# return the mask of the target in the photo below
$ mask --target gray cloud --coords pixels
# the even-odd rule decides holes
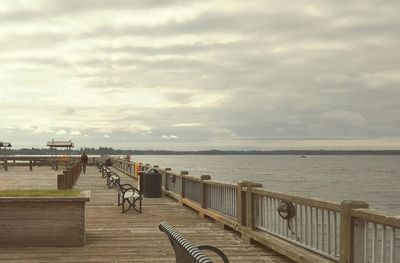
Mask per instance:
[[[29,146],[29,136],[43,142],[61,130],[83,145],[128,147],[173,148],[266,148],[271,144],[289,148],[315,141],[328,149],[336,139],[343,147],[368,147],[368,140],[384,147],[399,148],[400,142],[397,132],[400,128],[399,86],[400,82],[400,54],[398,50],[400,20],[397,15],[400,5],[397,1],[351,1],[345,5],[334,1],[299,1],[289,4],[270,1],[213,1],[200,3],[192,1],[41,1],[24,5],[8,1],[0,18],[0,63],[0,90],[7,99],[0,106],[0,135],[5,136],[11,131],[21,146]]]

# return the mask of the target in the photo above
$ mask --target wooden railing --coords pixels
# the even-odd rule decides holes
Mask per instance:
[[[203,207],[224,215],[230,218],[236,219],[237,217],[238,204],[237,200],[238,190],[237,186],[233,184],[224,183],[210,180],[210,178],[206,181],[204,181],[205,189],[204,188],[205,195],[205,199],[206,205]]]
[[[5,171],[9,171],[8,170],[9,167],[20,166],[24,166],[29,167],[29,170],[32,171],[33,167],[38,166],[43,166],[47,165],[47,166],[51,165],[51,160],[49,157],[29,156],[22,156],[18,157],[14,156],[3,156],[0,160],[0,165],[2,165],[3,166]]]
[[[68,160],[63,160],[59,158],[53,157],[29,156],[2,156],[0,159],[0,166],[3,166],[5,171],[8,171],[8,168],[18,166],[28,167],[31,172],[35,166],[51,166],[53,170],[57,171],[70,165],[70,164],[80,160],[80,157],[68,157]],[[94,165],[99,158],[95,157],[90,157],[88,161],[88,165]]]
[[[132,177],[137,179],[137,175],[138,176],[135,172],[134,165],[134,163],[122,159],[116,158],[110,158],[112,162],[112,166],[122,172]],[[105,160],[102,161],[105,163]]]
[[[188,175],[188,171],[183,171],[179,174],[173,173],[169,167],[165,169],[158,169],[162,174],[162,186],[166,194],[180,202],[198,211],[200,216],[210,217],[224,226],[231,228],[241,233],[242,237],[249,242],[255,241],[275,250],[298,262],[315,263],[321,262],[362,263],[400,263],[400,217],[380,213],[368,208],[368,203],[357,201],[344,201],[340,203],[330,202],[288,194],[268,191],[262,188],[262,185],[250,182],[241,182],[235,184],[213,181],[210,176],[204,175],[199,178]],[[295,208],[295,216],[289,220],[283,219],[277,212],[278,206],[283,201],[291,203]],[[114,159],[114,164],[121,165],[119,159]]]
[[[400,216],[395,217],[384,213],[380,213],[370,209],[364,209],[360,208],[351,210],[351,215],[353,222],[355,247],[357,248],[354,257],[354,262],[388,262],[392,263],[396,262],[400,262]]]
[[[252,190],[254,201],[254,227],[277,236],[281,238],[332,259],[338,262],[340,255],[340,214],[341,208],[340,204],[326,202],[314,199],[300,197],[286,194],[270,192],[257,188]],[[289,221],[284,219],[277,214],[277,207],[281,201],[286,201],[290,202],[294,205],[296,213],[294,217]]]

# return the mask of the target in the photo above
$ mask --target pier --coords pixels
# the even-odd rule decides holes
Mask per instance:
[[[65,248],[56,247],[16,248],[0,248],[0,262],[155,262],[175,262],[174,252],[166,236],[157,228],[161,221],[166,221],[179,231],[193,243],[197,245],[206,244],[218,247],[226,254],[231,262],[268,262],[287,263],[292,261],[274,251],[244,242],[238,234],[224,229],[219,225],[214,224],[213,220],[200,218],[197,213],[168,197],[158,198],[145,198],[143,202],[143,213],[131,211],[122,214],[120,207],[117,207],[117,195],[115,189],[107,189],[105,180],[94,166],[90,166],[85,174],[81,174],[75,187],[81,190],[91,190],[91,196],[90,201],[87,205],[86,226],[87,235],[86,240],[86,246]],[[57,189],[57,173],[48,166],[35,167],[31,172],[28,167],[18,166],[9,166],[7,172],[0,168],[0,190],[7,189],[24,189],[28,188]],[[135,183],[131,177],[119,173],[123,182]],[[5,220],[0,217],[0,224],[6,224]]]
[[[167,239],[158,229],[158,224],[163,221],[167,221],[196,245],[207,244],[218,247],[226,254],[231,262],[285,262],[334,263],[382,262],[400,263],[400,217],[369,209],[367,203],[360,201],[345,201],[337,203],[269,191],[258,184],[251,182],[240,182],[233,184],[215,181],[210,176],[192,177],[185,171],[174,173],[169,169],[149,164],[145,166],[156,168],[162,175],[163,198],[144,198],[143,203],[143,214],[132,211],[122,214],[120,208],[116,206],[117,200],[115,189],[107,189],[105,181],[95,167],[88,167],[87,174],[81,174],[74,188],[91,191],[91,198],[87,206],[87,241],[85,247],[67,248],[0,248],[1,260],[9,261],[72,262],[80,261],[95,262],[125,261],[134,262],[174,262],[174,253]],[[57,172],[48,166],[35,167],[32,171],[23,166],[15,166],[9,165],[8,171],[0,170],[0,189],[31,188],[57,188]],[[123,183],[137,184],[134,163],[112,157],[112,167],[120,176]],[[293,217],[284,220],[277,211],[282,202],[292,205],[294,210]],[[0,216],[0,222],[4,223]]]

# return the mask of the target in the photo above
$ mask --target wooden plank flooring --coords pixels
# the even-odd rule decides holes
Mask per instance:
[[[105,179],[101,178],[100,174],[95,167],[88,167],[87,173],[80,176],[76,188],[83,190],[91,190],[91,200],[87,208],[87,243],[86,247],[64,248],[54,248],[50,247],[36,248],[0,248],[0,262],[175,262],[173,250],[165,234],[158,230],[159,222],[166,221],[181,233],[195,245],[206,244],[216,246],[226,253],[231,263],[248,262],[293,262],[275,252],[256,246],[247,244],[236,234],[220,228],[212,222],[206,219],[199,218],[198,214],[186,207],[180,205],[175,201],[166,197],[160,198],[144,198],[143,203],[143,214],[132,210],[122,215],[120,207],[116,206],[116,193],[114,189],[107,189],[105,185]],[[56,172],[47,167],[35,167],[31,173],[28,167],[9,167],[9,171],[0,170],[0,189],[14,188],[56,188]],[[132,178],[122,175],[122,183],[134,183]]]

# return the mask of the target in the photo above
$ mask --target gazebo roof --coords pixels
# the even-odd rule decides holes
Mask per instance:
[[[12,147],[11,143],[9,142],[0,142],[0,147]]]
[[[46,146],[51,147],[74,147],[74,145],[71,140],[69,141],[56,141],[52,140],[47,142]]]

